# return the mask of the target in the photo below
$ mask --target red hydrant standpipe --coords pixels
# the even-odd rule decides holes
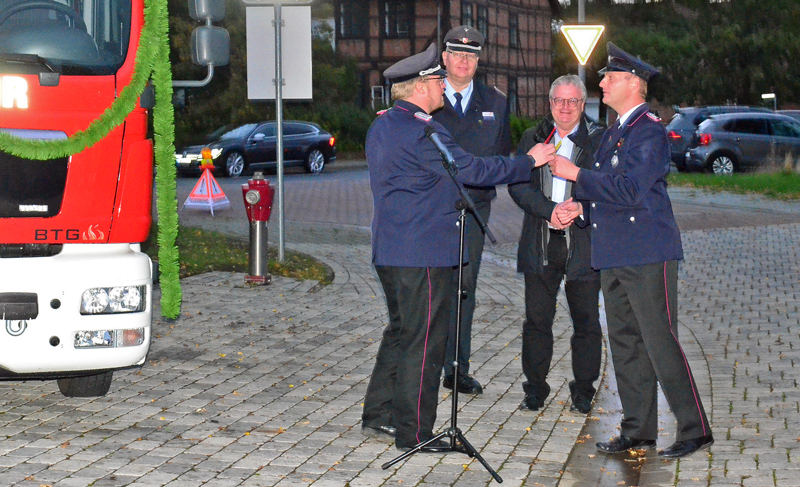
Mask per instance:
[[[245,277],[245,283],[257,285],[263,285],[271,283],[271,276],[268,272],[268,232],[267,225],[271,212],[274,194],[273,190],[261,172],[255,172],[253,178],[248,180],[247,184],[242,184],[242,192],[248,219],[250,223],[249,247],[249,262],[248,273]]]

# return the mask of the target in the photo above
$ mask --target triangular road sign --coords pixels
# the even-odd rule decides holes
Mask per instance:
[[[184,203],[184,208],[197,209],[209,209],[213,217],[215,209],[221,210],[230,208],[230,203],[217,181],[212,174],[210,169],[206,168],[198,181]]]
[[[562,25],[561,30],[581,65],[585,65],[604,30],[604,25]]]

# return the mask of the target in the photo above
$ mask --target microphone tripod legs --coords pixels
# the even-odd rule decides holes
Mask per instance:
[[[441,439],[447,437],[450,439],[450,449],[442,452],[443,453],[449,451],[463,453],[478,460],[483,466],[498,483],[502,483],[504,481],[497,473],[485,460],[466,438],[460,429],[452,427],[424,442],[420,443],[414,447],[388,462],[385,463],[380,467],[385,470],[397,463],[424,449],[424,447]]]

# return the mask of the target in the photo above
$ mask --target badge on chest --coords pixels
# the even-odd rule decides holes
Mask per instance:
[[[621,138],[616,144],[616,148],[610,162],[611,162],[612,167],[616,168],[619,162],[618,152],[619,148],[623,145],[624,139],[625,138]]]

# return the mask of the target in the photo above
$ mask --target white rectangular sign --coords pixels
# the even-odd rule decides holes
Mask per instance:
[[[312,100],[311,11],[310,6],[281,6],[281,16],[284,23],[281,32],[281,44],[282,48],[281,65],[283,80],[282,99]],[[274,82],[275,76],[275,10],[273,6],[247,6],[246,11],[247,70],[248,98],[252,100],[274,100],[277,96]]]

